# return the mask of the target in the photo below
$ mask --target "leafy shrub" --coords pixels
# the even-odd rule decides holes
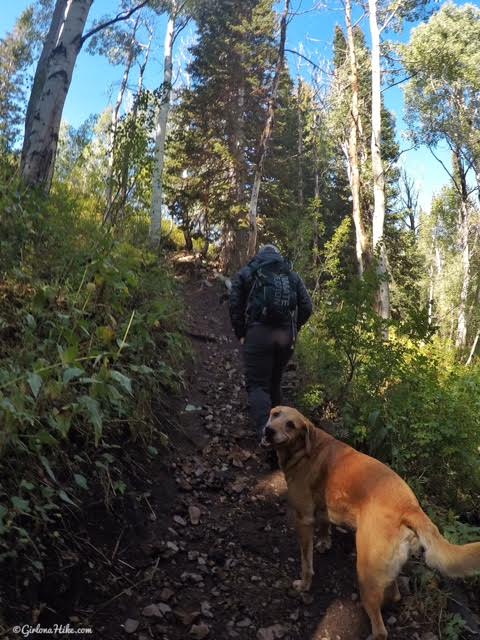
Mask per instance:
[[[151,405],[182,387],[181,364],[189,349],[181,331],[181,308],[170,273],[162,260],[146,249],[110,235],[100,227],[94,214],[84,213],[68,192],[58,192],[48,199],[18,191],[4,196],[9,205],[0,211],[0,226],[12,241],[10,254],[2,254],[1,268],[5,277],[0,287],[0,561],[15,561],[17,571],[42,575],[48,547],[64,545],[65,514],[80,513],[81,505],[94,486],[102,486],[106,505],[125,491],[120,462],[123,442],[131,438],[142,438],[147,448],[153,435],[163,439]]]
[[[299,351],[305,382],[302,401],[308,410],[318,410],[329,401],[339,408],[344,425],[352,443],[391,464],[424,497],[453,508],[471,509],[475,507],[480,489],[480,366],[467,367],[455,361],[453,347],[427,335],[418,340],[419,327],[414,327],[415,341],[411,339],[412,323],[391,322],[389,327],[390,339],[386,342],[382,337],[382,325],[373,311],[374,278],[368,274],[364,282],[344,278],[335,256],[342,249],[337,237],[327,248],[325,283],[316,300],[316,312],[300,336]]]

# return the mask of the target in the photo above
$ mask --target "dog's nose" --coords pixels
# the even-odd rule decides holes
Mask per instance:
[[[273,437],[275,430],[267,424],[264,429],[264,434],[266,438]]]

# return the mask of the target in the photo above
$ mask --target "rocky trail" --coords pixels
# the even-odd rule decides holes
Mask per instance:
[[[285,487],[281,472],[271,471],[249,428],[246,415],[240,350],[229,326],[227,306],[222,299],[222,284],[205,275],[184,285],[189,330],[195,350],[194,362],[186,376],[188,383],[178,408],[180,430],[164,424],[171,438],[170,453],[149,467],[147,484],[139,488],[129,523],[113,540],[107,529],[97,537],[90,561],[93,577],[95,560],[101,553],[112,568],[92,579],[76,602],[73,623],[84,622],[94,628],[95,638],[148,640],[154,638],[167,640],[202,639],[277,640],[365,640],[369,634],[369,623],[359,603],[355,574],[355,555],[353,534],[334,528],[332,549],[324,555],[315,554],[315,575],[311,594],[299,595],[290,588],[293,580],[299,577],[300,564],[292,518],[286,505]],[[400,583],[405,596],[401,604],[384,613],[393,640],[437,640],[437,618],[429,615],[427,602],[418,602],[412,580],[403,575]],[[295,383],[295,370],[288,371],[284,385],[291,396]],[[172,408],[171,423],[177,421]]]

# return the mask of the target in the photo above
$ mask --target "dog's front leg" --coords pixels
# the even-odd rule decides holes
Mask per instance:
[[[313,542],[314,520],[313,514],[301,514],[297,512],[296,517],[296,526],[300,544],[301,552],[301,562],[302,574],[301,579],[293,581],[293,587],[297,590],[302,592],[310,589],[313,573]]]

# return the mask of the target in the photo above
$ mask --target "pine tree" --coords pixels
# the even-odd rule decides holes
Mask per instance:
[[[209,223],[221,227],[223,263],[228,270],[236,269],[243,260],[246,250],[246,216],[251,167],[265,117],[266,102],[271,70],[275,60],[275,50],[273,45],[274,19],[271,0],[205,0],[199,3],[194,15],[197,24],[198,40],[191,50],[193,59],[188,69],[192,85],[181,94],[181,102],[175,113],[168,171],[170,204],[176,214],[190,219],[194,210],[202,210],[210,218]],[[207,185],[204,192],[197,181],[202,175]],[[179,190],[171,187],[183,181],[183,188]],[[182,195],[180,204],[178,193]]]

